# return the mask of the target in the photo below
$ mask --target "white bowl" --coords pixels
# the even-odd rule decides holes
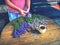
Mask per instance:
[[[46,31],[46,26],[44,25],[40,25],[38,29],[39,32],[41,33],[45,33]]]

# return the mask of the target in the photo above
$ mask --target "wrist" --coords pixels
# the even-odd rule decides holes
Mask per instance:
[[[17,8],[18,11],[21,11],[23,9]]]
[[[29,10],[30,10],[30,8],[26,9]]]
[[[30,12],[29,11],[29,9],[27,9],[26,13]]]

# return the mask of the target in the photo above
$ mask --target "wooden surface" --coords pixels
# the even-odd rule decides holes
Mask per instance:
[[[13,38],[12,36],[13,28],[11,24],[7,24],[3,30],[0,41],[0,45],[60,45],[60,26],[56,25],[53,21],[49,20],[49,22],[47,24],[47,29],[46,33],[42,34],[34,34],[26,32],[26,33],[22,35],[18,38]]]

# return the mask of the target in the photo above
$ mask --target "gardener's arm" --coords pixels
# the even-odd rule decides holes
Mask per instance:
[[[6,4],[12,8],[18,10],[22,10],[16,6],[9,0],[5,0]]]
[[[26,0],[27,11],[28,13],[30,9],[30,5],[31,1],[30,0]]]
[[[14,5],[11,1],[12,0],[5,0],[6,4],[12,8],[18,11],[19,11],[19,13],[23,16],[25,16],[24,12],[25,11],[21,9]]]

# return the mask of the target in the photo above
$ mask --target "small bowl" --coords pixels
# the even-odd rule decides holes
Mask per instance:
[[[45,33],[46,31],[46,26],[44,25],[40,25],[38,30],[39,30],[40,33]]]

